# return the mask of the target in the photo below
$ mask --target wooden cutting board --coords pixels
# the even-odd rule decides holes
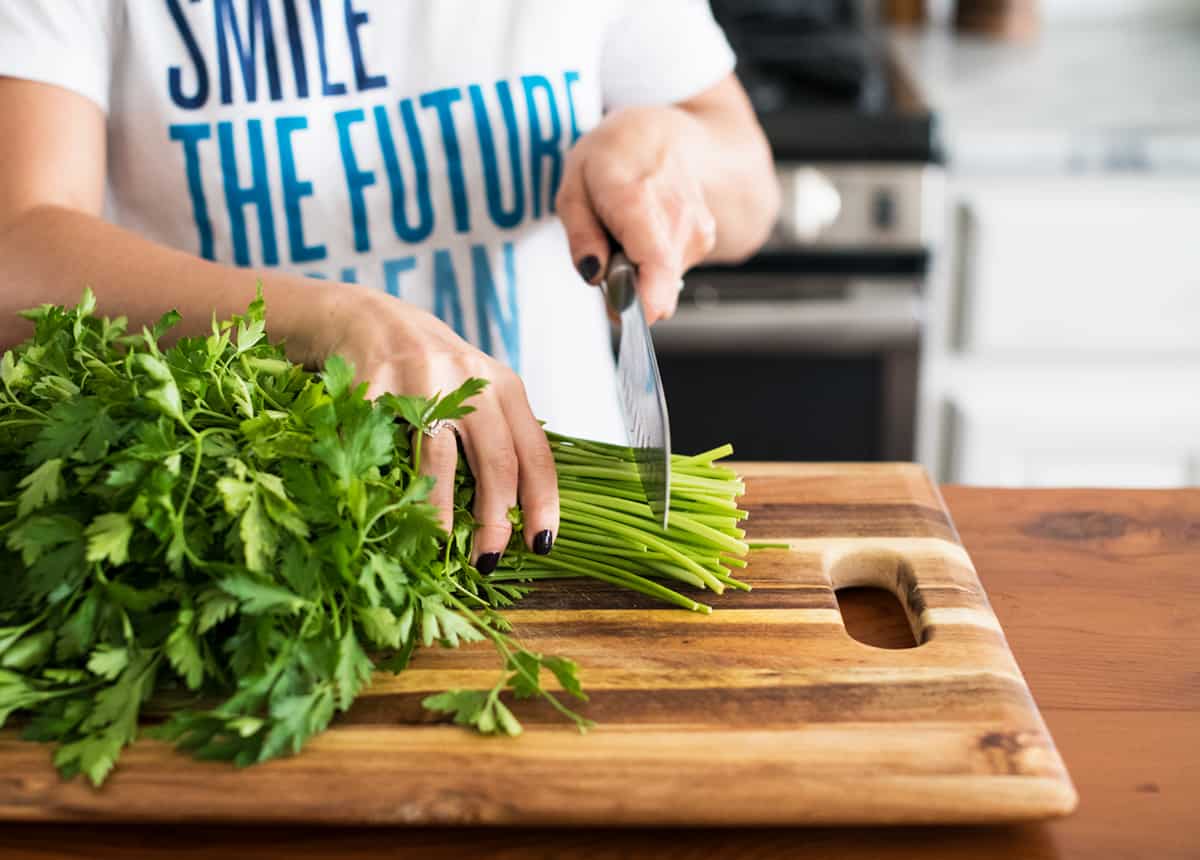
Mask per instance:
[[[587,581],[548,584],[509,615],[531,647],[579,660],[591,702],[581,710],[601,725],[583,737],[542,705],[514,705],[527,730],[521,738],[488,738],[432,721],[418,703],[430,691],[492,685],[497,658],[487,647],[425,651],[402,676],[380,676],[349,714],[299,756],[239,771],[226,765],[194,762],[160,743],[139,740],[101,791],[56,777],[45,747],[0,734],[0,817],[9,819],[186,820],[446,824],[643,824],[712,825],[1004,821],[1066,815],[1077,803],[1073,787],[936,489],[916,465],[745,465],[750,538],[787,542],[792,549],[757,551],[744,575],[755,589],[714,598],[711,617],[673,609]],[[901,651],[872,648],[849,637],[842,623],[834,588],[872,584],[894,591],[906,609],[919,646]]]

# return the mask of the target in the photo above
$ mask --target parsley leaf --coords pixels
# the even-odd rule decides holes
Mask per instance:
[[[164,652],[170,664],[184,680],[188,688],[192,690],[198,689],[202,683],[204,672],[204,665],[194,627],[194,612],[190,609],[181,609],[175,624],[165,641]]]
[[[352,479],[369,477],[368,470],[384,465],[391,460],[394,431],[392,420],[385,411],[371,409],[355,410],[338,428],[322,428],[318,430],[312,452],[325,463],[342,482],[348,482]]]
[[[427,709],[451,714],[454,722],[459,725],[470,726],[485,734],[501,733],[513,736],[522,734],[522,727],[510,710],[498,697],[497,691],[452,690],[425,698],[421,704]]]
[[[54,458],[44,461],[18,483],[18,487],[23,489],[18,501],[18,515],[23,517],[36,510],[58,499],[64,490],[61,474],[62,459]]]
[[[338,643],[337,664],[334,673],[338,708],[343,711],[347,709],[362,689],[370,680],[373,664],[359,643],[353,629],[347,629]]]
[[[580,700],[587,701],[587,697],[584,693],[578,676],[579,668],[577,663],[571,659],[558,656],[549,656],[541,659],[542,666],[550,670],[565,691]]]
[[[272,612],[296,613],[306,605],[306,601],[283,587],[258,580],[247,574],[232,574],[219,581],[218,585],[223,591],[239,600],[244,613],[254,615]]]
[[[114,680],[125,669],[129,662],[129,654],[127,648],[101,645],[92,653],[87,663],[87,667],[89,671],[108,680]]]
[[[87,546],[86,559],[90,562],[108,561],[114,566],[123,565],[128,559],[128,548],[134,525],[127,514],[111,512],[101,514],[94,518],[85,531],[87,538]]]

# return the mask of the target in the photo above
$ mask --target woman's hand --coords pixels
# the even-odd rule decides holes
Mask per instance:
[[[594,129],[579,140],[567,156],[563,180],[556,199],[556,208],[566,230],[573,258],[585,281],[597,283],[606,267],[610,251],[608,234],[612,235],[639,269],[638,285],[647,319],[650,324],[674,314],[683,273],[711,253],[716,243],[716,222],[708,207],[695,165],[688,161],[686,149],[678,145],[686,125],[695,121],[675,106],[624,109],[610,114]]]
[[[324,332],[311,349],[320,358],[337,353],[354,363],[358,377],[369,381],[368,396],[373,398],[385,392],[427,396],[451,391],[473,376],[490,381],[486,389],[470,401],[476,410],[455,424],[477,485],[473,514],[478,524],[472,559],[482,574],[493,571],[512,534],[507,512],[519,502],[523,513],[526,539],[531,551],[548,554],[559,525],[559,501],[554,461],[545,433],[530,408],[522,381],[513,371],[467,343],[436,317],[384,294],[358,286],[343,284],[330,287],[326,300],[315,303],[316,317],[325,317],[314,331]],[[430,501],[439,509],[444,527],[452,525],[454,481],[458,449],[454,432],[443,431],[422,440],[421,472],[437,479]]]
[[[609,234],[614,237],[639,269],[639,289],[649,323],[673,314],[684,271],[705,259],[733,262],[752,254],[767,238],[779,209],[779,190],[769,146],[742,87],[732,73],[705,91],[677,105],[624,108],[608,114],[597,126],[578,140],[568,155],[555,207],[565,227],[575,265],[588,283],[597,283],[605,270],[610,252]]]

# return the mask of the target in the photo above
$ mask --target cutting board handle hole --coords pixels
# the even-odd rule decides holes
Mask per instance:
[[[896,554],[884,552],[853,553],[839,559],[829,572],[846,632],[858,642],[873,647],[893,650],[914,648],[920,645],[919,621],[909,615],[896,590],[900,585],[915,583],[909,563]]]
[[[858,586],[836,590],[838,604],[847,633],[858,642],[873,647],[885,649],[906,649],[918,646],[904,611],[895,595],[883,588],[871,586]]]

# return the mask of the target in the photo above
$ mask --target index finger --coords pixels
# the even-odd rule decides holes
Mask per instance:
[[[556,198],[556,209],[567,235],[570,252],[581,277],[589,284],[596,284],[607,266],[609,251],[608,237],[594,210],[579,168],[569,165]]]
[[[654,207],[626,211],[610,225],[614,236],[621,244],[626,254],[638,267],[638,290],[648,324],[673,315],[678,300],[679,284],[685,267],[679,250],[671,241],[664,214]]]

